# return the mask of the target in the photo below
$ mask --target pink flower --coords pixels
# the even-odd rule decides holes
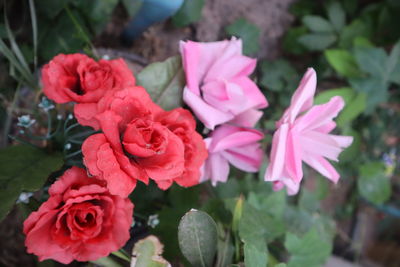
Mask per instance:
[[[214,186],[215,186],[217,182],[226,182],[229,174],[229,163],[242,170],[248,172],[257,172],[261,166],[263,155],[262,149],[260,147],[259,140],[263,139],[264,135],[260,132],[254,129],[249,129],[228,125],[222,125],[212,132],[212,136],[204,140],[206,143],[208,150],[209,156],[203,166],[203,173],[201,181],[203,181],[211,179]]]
[[[285,112],[283,116],[277,123],[277,130],[273,136],[270,162],[265,175],[265,181],[274,181],[274,190],[279,190],[286,186],[290,195],[297,194],[303,176],[302,167],[302,160],[304,162],[335,183],[337,182],[340,176],[329,162],[325,158],[338,162],[338,157],[342,150],[352,144],[353,138],[349,136],[341,136],[329,134],[336,126],[333,120],[344,106],[344,102],[342,98],[338,96],[332,97],[328,103],[313,106],[313,98],[316,88],[316,72],[310,67],[302,79],[299,86],[292,97],[290,106]]]
[[[233,120],[236,124],[247,127],[252,127],[258,120],[262,116],[262,112],[257,110],[258,109],[267,107],[268,103],[265,97],[260,91],[254,82],[248,77],[254,70],[256,66],[256,60],[242,55],[242,41],[232,38],[232,40],[208,43],[200,43],[189,41],[180,43],[180,47],[185,71],[187,84],[184,89],[183,96],[184,101],[204,124],[207,128],[212,129],[217,125]]]

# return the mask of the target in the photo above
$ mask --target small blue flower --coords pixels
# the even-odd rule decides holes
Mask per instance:
[[[36,121],[35,119],[31,119],[30,116],[31,115],[25,115],[18,117],[18,121],[17,125],[21,127],[28,128],[32,126]]]
[[[48,111],[54,108],[55,107],[53,103],[48,98],[44,97],[42,97],[42,99],[38,106],[38,107],[43,109],[43,110],[47,112]]]
[[[151,227],[154,228],[160,223],[158,216],[158,214],[154,214],[156,215],[151,215],[149,216],[147,224]]]
[[[33,197],[33,193],[29,192],[24,192],[22,193],[21,193],[17,201],[15,202],[18,203],[25,203],[25,204],[29,203],[29,199],[32,195]]]

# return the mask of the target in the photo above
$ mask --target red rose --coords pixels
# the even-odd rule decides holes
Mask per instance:
[[[180,138],[184,145],[184,170],[182,174],[169,180],[165,180],[157,181],[158,186],[163,189],[167,189],[172,183],[174,181],[180,185],[187,187],[195,185],[199,183],[200,175],[200,167],[204,162],[208,155],[206,147],[202,137],[196,131],[196,123],[192,115],[189,111],[182,108],[178,108],[171,111],[165,112],[160,112],[155,119],[165,126],[178,137]]]
[[[91,58],[83,54],[59,54],[43,67],[42,74],[43,90],[47,97],[58,103],[65,103],[70,102],[85,103],[96,102],[108,91],[114,88],[121,88],[135,85],[135,78],[125,63],[122,59],[110,60],[101,60],[97,62]]]
[[[111,194],[105,186],[105,182],[94,177],[88,177],[85,170],[77,167],[72,167],[63,174],[49,189],[50,198],[42,204],[38,211],[31,213],[24,223],[24,232],[26,236],[25,244],[29,253],[37,255],[41,261],[47,259],[53,259],[62,263],[67,264],[74,260],[83,261],[95,260],[117,250],[125,244],[129,238],[129,230],[132,222],[133,206],[129,199],[125,199]]]
[[[111,109],[118,114],[119,114],[122,120],[121,124],[126,124],[134,118],[147,116],[151,114],[156,110],[159,109],[153,102],[151,98],[144,88],[139,86],[131,86],[118,91],[116,90],[107,92],[97,103],[88,103],[76,104],[74,108],[74,112],[77,119],[80,124],[85,126],[89,126],[97,130],[100,130],[100,124],[97,115],[109,109]]]
[[[207,154],[204,143],[200,135],[195,132],[195,122],[191,114],[181,108],[170,112],[163,111],[160,107],[153,103],[143,88],[137,87],[141,89],[134,90],[126,89],[104,97],[97,106],[107,110],[96,116],[103,133],[92,135],[83,142],[82,149],[85,164],[91,174],[101,177],[107,181],[107,185],[111,193],[126,197],[135,187],[137,180],[148,183],[149,178],[153,179],[161,189],[167,189],[174,181],[183,186],[189,186],[199,183],[199,169],[205,159]]]

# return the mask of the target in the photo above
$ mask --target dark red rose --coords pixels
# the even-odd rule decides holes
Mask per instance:
[[[24,232],[26,236],[25,244],[29,253],[37,255],[40,260],[51,259],[67,264],[74,260],[83,261],[91,261],[106,256],[111,252],[115,251],[122,247],[130,237],[129,230],[132,223],[133,205],[129,199],[110,194],[105,182],[95,177],[88,177],[86,170],[76,167],[72,167],[63,174],[49,189],[50,198],[41,205],[38,211],[31,213],[24,223]]]

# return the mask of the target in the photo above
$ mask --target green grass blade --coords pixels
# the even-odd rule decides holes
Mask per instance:
[[[28,65],[18,45],[15,40],[14,36],[9,25],[7,15],[5,9],[4,11],[4,16],[5,26],[8,36],[12,51],[13,51],[16,57],[20,63],[22,67],[26,70],[27,73],[30,73],[30,70]]]
[[[36,71],[37,65],[37,56],[38,38],[38,33],[37,20],[35,7],[34,2],[33,0],[29,0],[30,12],[32,24],[33,38],[34,56],[34,66]]]

